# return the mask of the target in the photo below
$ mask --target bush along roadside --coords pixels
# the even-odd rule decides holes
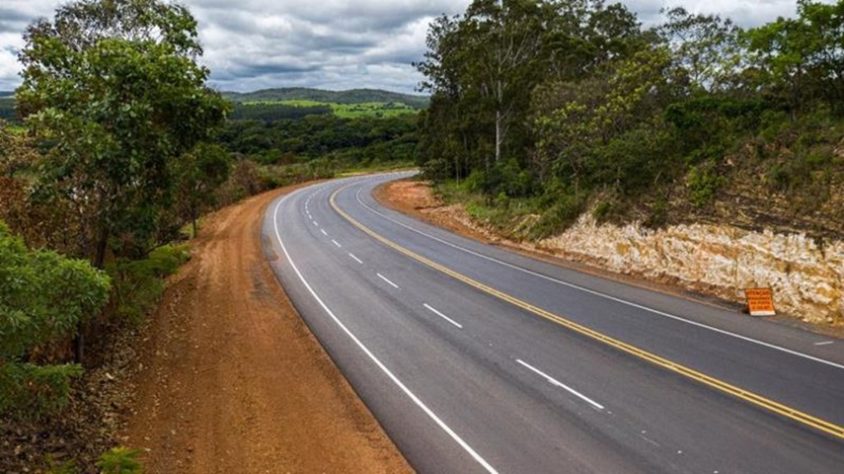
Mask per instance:
[[[29,250],[20,238],[11,235],[5,224],[0,223],[0,365],[0,414],[15,419],[42,419],[55,414],[67,404],[71,380],[80,376],[83,369],[77,364],[61,363],[67,356],[66,346],[61,343],[70,337],[78,325],[103,309],[109,295],[110,279],[104,272],[94,269],[88,262],[63,257],[53,252]]]
[[[115,446],[123,412],[131,398],[131,389],[125,383],[127,376],[136,369],[135,353],[132,347],[146,315],[155,309],[165,287],[165,278],[174,273],[189,257],[188,245],[184,244],[165,245],[154,250],[145,258],[132,260],[119,258],[109,261],[104,270],[95,269],[87,261],[67,258],[50,251],[28,249],[20,237],[12,235],[7,226],[0,221],[0,440],[0,472],[22,472],[43,470],[49,472],[141,472],[136,450]],[[90,348],[85,367],[74,360],[73,334],[80,323],[103,333]]]

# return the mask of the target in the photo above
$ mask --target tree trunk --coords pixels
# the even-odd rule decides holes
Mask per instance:
[[[501,143],[502,139],[501,134],[501,123],[502,119],[501,110],[501,106],[503,99],[503,94],[501,80],[499,79],[496,83],[496,107],[495,130],[495,161],[497,164],[500,160],[501,152]]]
[[[106,254],[109,234],[108,230],[102,228],[99,233],[97,240],[94,259],[93,264],[95,268],[100,269],[104,269],[104,262]]]
[[[94,267],[101,270],[104,268],[104,263],[106,255],[108,242],[109,232],[107,229],[101,229],[98,233],[93,264]],[[74,355],[77,363],[84,364],[85,340],[85,333],[88,326],[84,322],[77,325],[76,335],[74,341]]]
[[[83,364],[84,354],[84,331],[85,329],[81,323],[77,329],[77,333],[74,342],[74,352],[75,362],[79,364]]]
[[[495,131],[495,162],[498,163],[500,159],[501,149],[501,115],[500,110],[496,110]]]

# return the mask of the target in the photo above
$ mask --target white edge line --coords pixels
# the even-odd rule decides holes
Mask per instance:
[[[331,240],[334,245],[339,248],[343,247],[340,245],[342,244],[340,244],[335,240],[333,239]]]
[[[361,260],[356,256],[350,252],[348,253],[349,257],[350,257],[358,263],[361,264],[363,264],[363,261]]]
[[[461,329],[463,328],[463,326],[426,303],[423,303],[424,307],[447,321],[457,327]]]
[[[377,276],[386,282],[390,285],[397,289],[400,287],[381,274],[380,273],[376,273]]]
[[[840,364],[807,354],[738,334],[691,320],[635,303],[564,281],[487,256],[416,229],[392,218],[372,208],[361,200],[359,195],[361,188],[356,195],[357,200],[370,211],[409,230],[464,252],[534,276],[606,299],[650,312],[654,314],[669,318],[715,332],[803,358],[844,370],[844,365]]]
[[[417,396],[409,389],[350,331],[321,299],[305,279],[291,258],[280,236],[277,223],[277,215],[279,206],[288,196],[278,201],[275,208],[273,218],[274,227],[277,239],[287,260],[300,280],[312,296],[322,308],[349,337],[372,361],[383,372],[430,418],[453,439],[474,459],[488,472],[492,474],[497,474],[496,470],[465,441],[444,422]]]
[[[604,410],[604,406],[592,400],[584,395],[541,371],[520,359],[516,359],[516,362],[546,379],[548,382],[565,390],[590,404],[595,408],[599,410]]]

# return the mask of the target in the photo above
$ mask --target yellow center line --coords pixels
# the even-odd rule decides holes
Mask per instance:
[[[344,186],[331,194],[330,203],[333,209],[347,221],[376,240],[400,253],[483,292],[489,294],[566,328],[671,371],[711,387],[724,393],[737,397],[750,403],[838,438],[844,440],[844,427],[808,414],[728,383],[619,340],[533,305],[506,293],[493,288],[444,266],[414,252],[384,237],[360,223],[336,205],[336,195],[348,186]]]

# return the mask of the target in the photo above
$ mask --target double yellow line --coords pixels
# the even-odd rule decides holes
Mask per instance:
[[[844,438],[844,427],[808,414],[733,385],[614,338],[538,307],[508,294],[495,289],[422,256],[384,237],[363,225],[337,206],[335,197],[344,187],[331,194],[330,203],[333,209],[347,221],[362,231],[383,244],[431,268],[484,292],[552,322],[658,366],[696,381],[770,411],[843,440]]]

